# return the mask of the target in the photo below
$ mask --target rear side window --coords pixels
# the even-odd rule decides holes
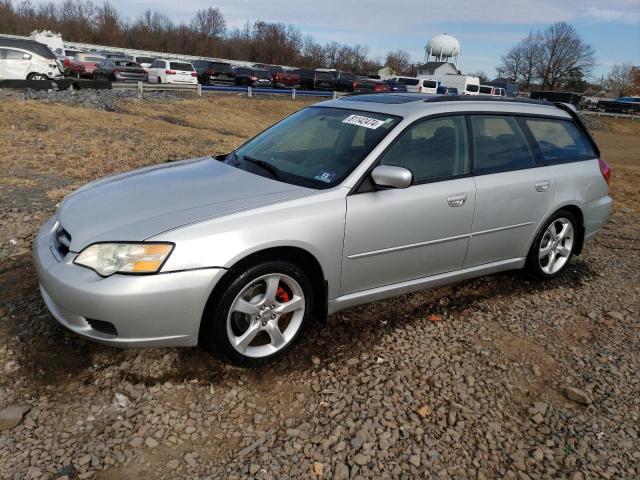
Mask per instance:
[[[536,119],[528,118],[524,120],[537,143],[545,163],[561,163],[567,161],[592,158],[596,156],[589,142],[571,121],[547,119]]]
[[[469,84],[466,86],[466,90],[470,92],[478,92],[479,88],[478,85],[473,84]]]
[[[418,79],[404,78],[401,77],[397,79],[400,83],[404,83],[406,85],[412,86],[416,86],[419,84],[419,80]]]
[[[411,171],[414,183],[424,183],[463,175],[468,172],[468,155],[466,125],[464,116],[452,116],[422,121],[407,128],[383,157],[381,164],[386,165],[401,166]]]
[[[475,154],[474,163],[474,174],[494,173],[535,167],[535,161],[528,143],[515,118],[510,116],[472,115],[471,119],[473,140],[473,149]]]
[[[437,86],[437,82],[432,80],[424,80],[423,82],[423,86],[427,88],[436,88]]]
[[[183,71],[193,71],[193,69],[192,65],[188,63],[172,62],[170,64],[170,69],[174,70]]]
[[[11,49],[7,49],[5,50],[6,54],[4,58],[8,59],[17,60],[22,60],[24,55],[25,55],[25,52],[20,51]],[[26,54],[30,57],[32,56],[28,54]]]

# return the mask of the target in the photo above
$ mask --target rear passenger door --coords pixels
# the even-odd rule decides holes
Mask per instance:
[[[476,205],[468,252],[464,264],[464,268],[526,256],[529,241],[537,230],[540,222],[551,207],[556,194],[556,183],[550,168],[536,163],[536,157],[521,125],[522,120],[510,115],[479,115],[470,115],[473,158],[473,171],[476,188]]]
[[[341,289],[341,295],[453,271],[461,268],[467,249],[475,202],[475,188],[473,179],[469,174],[469,164],[466,123],[463,115],[424,119],[409,126],[381,156],[378,164],[399,166],[410,170],[413,176],[413,185],[403,189],[376,189],[367,177],[357,192],[347,196],[347,209]]]

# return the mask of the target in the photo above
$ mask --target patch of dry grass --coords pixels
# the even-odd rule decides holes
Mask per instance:
[[[117,112],[113,112],[38,101],[5,101],[0,104],[0,125],[4,138],[4,147],[0,157],[0,168],[15,175],[23,174],[54,174],[71,179],[87,180],[113,173],[173,160],[209,155],[228,151],[283,117],[311,103],[306,100],[278,100],[216,95],[193,99],[165,102],[122,102]]]

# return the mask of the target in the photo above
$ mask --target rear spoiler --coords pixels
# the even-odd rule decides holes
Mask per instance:
[[[577,126],[587,138],[599,159],[601,154],[599,149],[593,138],[573,105],[565,103],[559,102],[554,102],[555,106],[569,114],[572,118]]]

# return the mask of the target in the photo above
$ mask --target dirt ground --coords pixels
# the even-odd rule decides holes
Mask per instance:
[[[545,283],[534,282],[518,273],[505,273],[351,309],[330,318],[326,326],[318,326],[283,360],[254,372],[225,366],[199,349],[116,350],[85,341],[55,323],[40,298],[29,252],[32,237],[65,194],[96,177],[155,163],[226,152],[280,118],[312,102],[217,95],[198,99],[123,100],[108,110],[66,102],[56,103],[0,96],[0,170],[0,409],[23,405],[27,411],[18,426],[0,433],[0,478],[57,478],[142,479],[175,478],[508,478],[525,480],[531,478],[640,478],[640,230],[640,121],[600,118],[588,120],[604,157],[612,168],[615,211],[608,226],[573,262],[561,278]],[[586,395],[584,404],[567,397],[569,386]]]

